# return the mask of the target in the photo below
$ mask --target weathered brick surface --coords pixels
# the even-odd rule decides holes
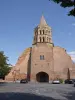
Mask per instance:
[[[48,45],[44,43],[43,45],[43,43],[39,45],[38,43],[35,47],[32,48],[31,59],[31,74],[34,74],[35,78],[34,76],[35,79],[37,73],[42,72],[46,72],[46,73],[50,75],[48,76],[52,76],[52,71],[54,70],[53,61],[53,47],[52,46],[48,46]],[[40,55],[44,55],[44,60],[40,60]]]

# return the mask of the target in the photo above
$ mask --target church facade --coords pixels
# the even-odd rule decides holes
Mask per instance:
[[[65,49],[57,46],[54,46],[54,44],[52,40],[52,31],[51,27],[49,27],[45,20],[43,16],[42,15],[40,22],[40,23],[34,30],[34,36],[33,40],[32,47],[27,48],[22,54],[19,58],[16,64],[12,69],[9,74],[4,78],[7,80],[20,80],[26,78],[28,78],[29,81],[45,82],[49,82],[50,80],[61,79],[65,79],[63,80],[70,78],[75,78],[75,65],[72,61],[70,56],[67,54]]]

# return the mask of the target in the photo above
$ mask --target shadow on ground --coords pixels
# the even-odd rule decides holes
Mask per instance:
[[[8,83],[4,82],[0,82],[0,86],[6,86],[4,85]]]
[[[67,100],[75,100],[75,92],[70,92],[72,93],[69,93],[63,97],[67,98]]]
[[[0,93],[0,100],[56,100],[58,99],[54,99],[51,97],[39,96],[34,94],[26,93]]]
[[[29,93],[16,93],[10,92],[12,93],[0,93],[0,100],[63,100],[61,99],[55,99],[51,97],[48,97],[40,95],[41,96]],[[65,100],[75,100],[75,93],[73,92],[74,93],[70,93],[65,96],[64,94]]]

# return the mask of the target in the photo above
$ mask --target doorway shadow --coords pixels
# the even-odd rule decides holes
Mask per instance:
[[[36,74],[36,80],[39,82],[49,82],[49,75],[45,72],[40,72]]]

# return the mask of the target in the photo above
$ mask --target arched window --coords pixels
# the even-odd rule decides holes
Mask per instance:
[[[44,35],[44,31],[43,29],[43,33]]]
[[[36,43],[37,41],[37,36],[36,38]]]
[[[37,31],[36,30],[35,35],[37,35]]]
[[[48,36],[47,38],[47,43],[48,41]]]
[[[40,43],[41,41],[41,36],[40,38]]]
[[[35,42],[35,38],[34,36],[34,40]]]
[[[51,32],[49,31],[48,31],[49,33]]]
[[[40,31],[40,36],[41,34],[41,29]]]
[[[43,42],[45,42],[45,38],[43,36]]]
[[[49,43],[51,39],[49,37]]]

